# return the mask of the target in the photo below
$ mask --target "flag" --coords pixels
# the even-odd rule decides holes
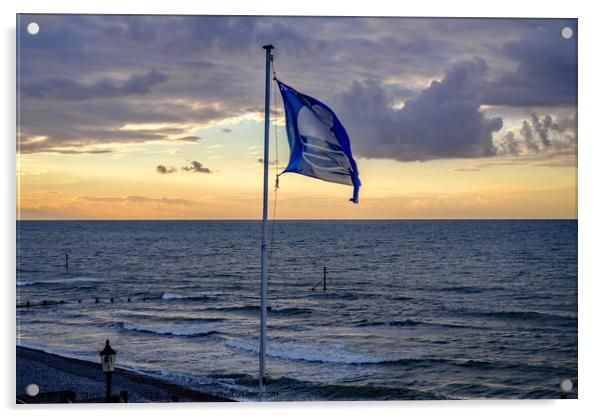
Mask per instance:
[[[354,186],[353,196],[350,200],[357,204],[359,188],[361,184],[356,163],[352,155],[349,138],[345,129],[333,111],[327,106],[314,98],[299,92],[278,80],[277,81],[283,100],[285,110],[287,135],[291,153],[288,165],[283,172],[293,172],[331,182]]]

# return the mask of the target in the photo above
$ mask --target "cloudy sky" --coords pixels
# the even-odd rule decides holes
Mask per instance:
[[[261,215],[264,56],[263,43],[275,44],[275,67],[280,80],[329,104],[347,128],[363,184],[358,206],[348,202],[352,188],[287,173],[281,177],[277,218],[576,218],[577,86],[577,25],[576,20],[363,18],[20,15],[18,29],[18,208],[21,219],[258,219]],[[283,126],[281,99],[276,96],[271,150],[272,174],[287,161],[288,147]],[[27,33],[27,24],[37,22],[41,30],[35,36]],[[564,40],[560,31],[571,26],[575,36]]]

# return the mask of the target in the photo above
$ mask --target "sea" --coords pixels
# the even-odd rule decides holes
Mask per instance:
[[[577,220],[458,220],[326,221],[278,221],[271,223],[268,238],[270,245],[265,399],[276,401],[352,400],[508,399],[577,397]],[[243,400],[258,400],[258,371],[261,222],[255,221],[17,221],[17,307],[28,302],[33,306],[17,308],[17,344],[71,357],[98,362],[106,338],[117,352],[117,365],[203,391]],[[561,391],[560,383],[569,379],[574,387],[568,394]],[[326,290],[321,282],[326,267]],[[65,269],[65,254],[70,258]]]

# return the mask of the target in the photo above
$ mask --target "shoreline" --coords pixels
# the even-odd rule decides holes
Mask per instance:
[[[26,386],[31,383],[37,384],[42,392],[71,390],[75,392],[77,402],[93,399],[103,398],[105,393],[105,379],[99,364],[90,361],[77,359],[55,354],[48,353],[42,350],[16,345],[16,396],[24,395]],[[235,400],[194,389],[156,377],[117,367],[113,375],[113,394],[117,395],[124,390],[128,390],[130,403],[163,402],[236,402]]]

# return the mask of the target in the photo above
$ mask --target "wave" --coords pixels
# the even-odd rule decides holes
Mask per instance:
[[[343,365],[359,366],[366,365],[383,366],[434,367],[440,367],[444,364],[460,367],[481,368],[509,367],[498,363],[485,361],[421,356],[418,349],[406,349],[406,357],[392,357],[373,355],[362,353],[345,352],[336,346],[326,348],[295,343],[276,343],[272,341],[268,345],[266,353],[267,357],[278,358],[285,360],[300,361],[316,363],[327,363]],[[254,353],[258,353],[258,343],[231,339],[224,344],[229,347]]]
[[[425,323],[417,321],[409,320],[405,320],[399,321],[394,320],[390,321],[362,321],[355,326],[362,327],[372,327],[376,326],[395,327],[411,327],[421,325],[425,325]]]
[[[211,297],[204,295],[181,295],[181,294],[165,292],[166,293],[163,293],[160,299],[165,300],[208,300],[212,299]]]
[[[188,314],[168,313],[161,311],[162,312],[149,314],[134,312],[127,312],[127,318],[134,321],[138,320],[143,321],[159,321],[195,324],[213,322],[223,322],[228,321],[228,318],[220,317],[192,316]]]
[[[274,306],[276,307],[268,307],[268,311],[279,314],[290,315],[301,315],[310,314],[314,311],[308,308],[286,307],[280,307]]]
[[[204,309],[206,311],[231,312],[232,313],[260,313],[260,307],[256,305],[241,305],[243,306],[220,307],[209,307]]]
[[[256,305],[241,305],[243,306],[221,307],[209,307],[204,310],[211,311],[216,311],[238,313],[249,313],[260,314],[260,306]],[[292,316],[297,315],[310,315],[313,311],[308,308],[284,307],[271,307],[267,306],[267,311],[275,314],[288,315]]]
[[[361,353],[346,352],[335,345],[327,347],[314,346],[295,342],[285,343],[278,343],[271,341],[267,348],[266,355],[270,357],[288,360],[299,361],[353,365],[382,364],[388,364],[402,360]],[[231,339],[225,342],[228,347],[254,353],[259,353],[258,342],[251,342],[243,340]]]
[[[17,287],[36,285],[62,284],[78,283],[101,282],[102,280],[97,278],[81,277],[73,277],[75,278],[53,279],[49,280],[31,281],[21,280],[23,281],[17,281]]]
[[[167,293],[165,293],[162,294],[161,299],[186,299],[191,297],[178,294],[165,292]]]
[[[16,273],[37,273],[42,271],[43,270],[35,269],[26,269],[17,267],[16,269]]]
[[[268,376],[265,380],[271,392],[279,392],[280,396],[294,393],[294,400],[400,400],[404,399],[411,400],[421,400],[452,399],[445,395],[431,391],[415,389],[399,388],[370,384],[364,385],[360,384],[326,383],[302,380],[283,376],[273,377]],[[211,374],[206,377],[232,389],[228,394],[237,399],[237,394],[253,392],[258,391],[257,378],[248,374],[236,373],[228,374]],[[289,400],[279,396],[278,400]],[[240,398],[239,400],[248,400],[248,398]]]
[[[390,300],[404,301],[408,301],[413,299],[412,297],[404,296],[395,296],[390,298],[392,299]]]
[[[409,320],[400,320],[378,321],[369,321],[365,320],[361,321],[354,326],[359,327],[389,327],[393,328],[400,327],[408,327],[427,326],[432,327],[455,328],[482,328],[466,324],[458,324],[442,322],[432,322],[418,321],[407,319]]]
[[[128,322],[117,322],[110,325],[128,331],[147,333],[150,333],[158,335],[168,335],[182,337],[201,337],[220,334],[219,327],[212,323],[212,325],[204,324],[206,325],[197,324],[193,327],[189,326],[174,325],[168,326],[157,326],[137,324]]]
[[[362,384],[326,383],[297,379],[283,376],[266,376],[265,380],[270,392],[279,394],[276,400],[419,400],[453,399],[446,395],[432,391],[421,389],[411,389],[369,384]],[[185,373],[162,369],[154,370],[139,367],[125,366],[125,368],[135,372],[166,380],[187,387],[196,388],[243,402],[255,400],[259,392],[257,377],[243,373],[214,373],[202,376],[191,376]]]
[[[353,366],[359,366],[368,365],[385,367],[390,366],[401,366],[405,368],[429,368],[454,367],[485,371],[515,370],[525,372],[537,372],[553,370],[557,370],[562,373],[567,373],[568,369],[551,364],[543,363],[536,363],[510,362],[498,360],[434,357],[420,355],[420,349],[406,349],[405,356],[393,357],[347,352],[339,347],[323,347],[306,345],[297,343],[277,343],[272,341],[268,345],[266,356],[274,358],[279,358],[285,360],[300,361],[316,363],[326,363]],[[258,343],[236,340],[227,340],[226,346],[258,354]]]
[[[369,298],[373,295],[371,294],[344,293],[340,293],[335,291],[330,291],[324,292],[316,290],[316,291],[311,292],[306,295],[304,294],[299,297],[301,298],[305,298],[307,297],[317,299],[324,299],[331,300],[335,299],[350,300],[348,301]]]
[[[18,286],[16,287],[28,286],[33,285],[37,282],[25,281],[17,281],[16,285]]]
[[[577,321],[577,315],[569,315],[557,313],[552,313],[532,311],[491,311],[489,312],[472,312],[476,316],[480,316],[513,320],[529,320],[554,319],[564,321]]]
[[[474,287],[466,286],[450,286],[446,287],[442,287],[438,288],[439,291],[458,292],[458,293],[469,294],[481,293],[488,290],[492,290],[490,289],[486,289]]]

